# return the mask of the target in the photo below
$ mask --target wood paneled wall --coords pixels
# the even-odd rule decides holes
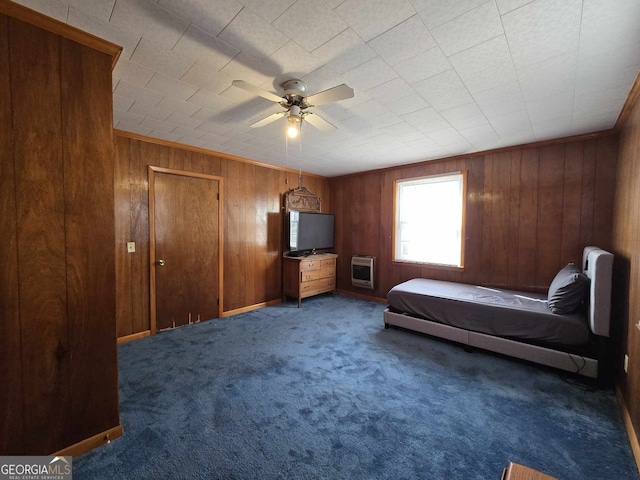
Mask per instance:
[[[336,217],[336,250],[339,254],[337,289],[383,298],[391,287],[410,278],[422,277],[530,291],[545,291],[558,270],[568,262],[580,264],[582,248],[590,243],[610,249],[613,199],[616,170],[617,138],[614,134],[591,139],[517,148],[476,156],[430,162],[330,179],[332,204]],[[393,262],[392,253],[394,180],[467,170],[466,219],[464,269],[445,268]],[[375,291],[352,287],[350,280],[350,260],[352,255],[370,255],[377,258]]]
[[[622,394],[636,434],[640,434],[640,330],[636,325],[640,318],[640,103],[637,99],[624,123],[620,135],[618,168],[613,227],[614,279],[613,298],[613,337],[616,346],[614,364],[617,384]],[[628,373],[624,374],[623,361],[625,353],[629,355]],[[640,464],[640,457],[636,456],[636,461]]]
[[[111,72],[112,56],[5,14],[0,14],[0,149],[0,325],[0,377],[2,384],[0,391],[0,455],[48,455],[119,426],[115,315],[115,296]],[[27,12],[26,17],[37,20],[37,14]]]
[[[282,196],[287,191],[298,186],[298,173],[206,152],[139,138],[119,132],[115,136],[115,175],[117,310],[117,331],[120,338],[149,330],[149,242],[147,165],[211,174],[224,177],[223,234],[223,312],[231,312],[282,299],[282,261],[283,233]],[[331,209],[328,181],[319,176],[303,175],[303,185],[321,197],[323,212]],[[125,251],[128,240],[136,242],[136,253],[130,254]]]

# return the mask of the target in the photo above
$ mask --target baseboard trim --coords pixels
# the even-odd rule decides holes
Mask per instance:
[[[623,395],[619,388],[616,388],[616,396],[621,409],[622,414],[625,427],[627,432],[638,471],[640,472],[640,444],[627,407]]]
[[[81,455],[100,446],[107,444],[123,435],[123,429],[121,425],[118,426],[88,438],[68,447],[65,448],[53,454],[55,456],[69,456],[76,457]]]
[[[121,344],[147,337],[151,335],[151,331],[150,330],[146,330],[144,331],[124,336],[117,339],[117,344]]]
[[[252,311],[260,309],[265,307],[275,305],[283,302],[280,298],[275,300],[273,300],[252,305],[236,309],[223,312],[221,318],[223,318],[235,315]]]
[[[362,294],[345,290],[338,290],[335,292],[342,294],[353,297],[366,300],[370,300],[385,304],[387,304],[387,299],[385,298],[376,297],[371,295]]]

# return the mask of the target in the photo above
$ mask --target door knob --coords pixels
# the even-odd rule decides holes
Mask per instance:
[[[165,261],[163,260],[159,260],[156,262],[158,266],[163,266],[165,265]]]

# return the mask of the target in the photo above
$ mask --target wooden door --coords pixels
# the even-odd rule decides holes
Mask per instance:
[[[151,167],[149,171],[150,189],[151,327],[152,332],[218,317],[221,306],[219,291],[220,283],[220,211],[219,204],[221,178],[208,175]]]

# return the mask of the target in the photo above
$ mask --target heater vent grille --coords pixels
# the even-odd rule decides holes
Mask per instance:
[[[351,262],[351,277],[352,285],[357,287],[366,288],[373,290],[374,288],[374,263],[375,258],[370,256],[353,256]]]

